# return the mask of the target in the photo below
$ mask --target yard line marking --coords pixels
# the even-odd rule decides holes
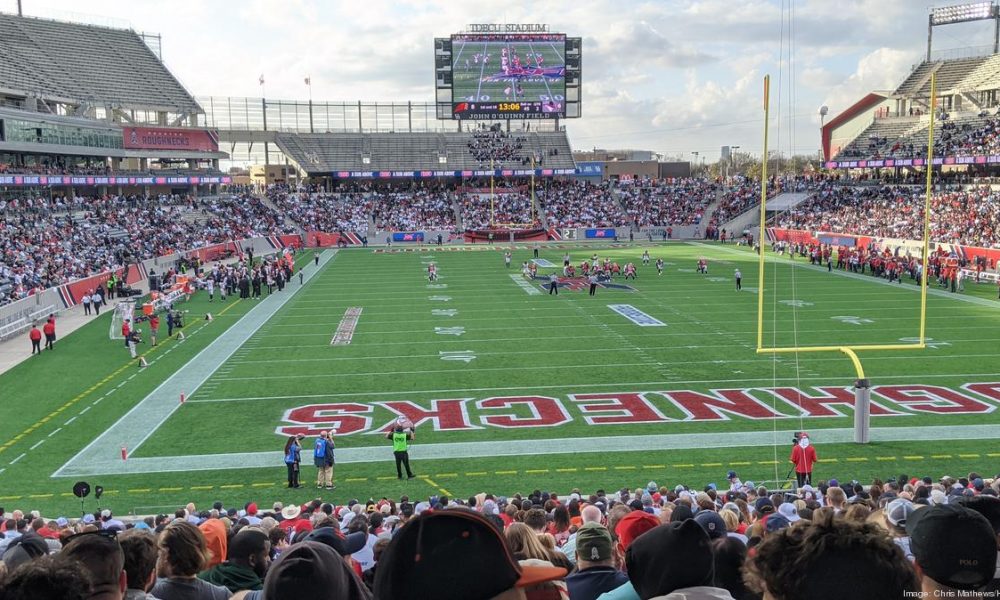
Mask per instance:
[[[439,478],[448,478],[457,477],[459,473],[442,473],[434,475],[434,477]]]
[[[867,462],[869,458],[863,457],[847,457],[845,460],[848,462]]]
[[[347,478],[343,481],[348,482],[365,482],[369,479],[365,478]]]
[[[423,480],[427,483],[436,488],[443,494],[448,496],[452,496],[451,492],[441,486],[427,476],[423,476],[418,478]]]
[[[515,475],[519,472],[515,470],[508,470],[504,471],[495,471],[496,476],[497,475]]]
[[[974,454],[976,453],[970,454],[960,454],[962,453],[958,454],[959,458],[979,458],[981,454]]]
[[[50,493],[46,494],[35,494],[29,495],[29,498],[34,499],[43,499],[50,498],[54,496],[54,494]]]
[[[616,470],[635,470],[638,468],[634,466],[614,466],[613,469]]]
[[[689,463],[685,463],[683,464],[673,464],[672,467],[677,468],[692,468],[696,465]]]
[[[222,489],[241,489],[245,487],[245,485],[243,484],[228,484],[224,485],[220,485],[219,488]]]
[[[467,472],[466,471],[465,476],[484,476],[488,475],[488,472],[482,471],[480,472]]]
[[[919,455],[912,455],[908,456],[904,455],[903,459],[912,460],[920,460],[924,459],[924,457]]]
[[[528,469],[524,471],[527,474],[541,474],[548,473],[551,471],[548,469]]]
[[[62,429],[64,428],[60,427],[50,433],[47,437],[52,437],[62,431]]]
[[[127,493],[148,493],[152,491],[151,488],[132,488],[134,489],[129,489],[128,488]]]
[[[275,485],[273,482],[257,482],[251,484],[251,487],[256,488],[258,488],[271,487]]]
[[[206,491],[214,489],[214,486],[208,485],[202,485],[198,486],[191,486],[190,489],[194,491]]]
[[[11,461],[10,462],[9,464],[12,465],[16,463],[26,456],[26,453],[23,453]]]
[[[573,472],[577,472],[579,468],[555,468],[556,472],[564,472],[568,473]]]
[[[951,459],[953,455],[949,454],[941,454],[933,455],[932,453],[931,458],[934,459]]]
[[[75,416],[71,418],[66,422],[65,421],[64,426],[71,424],[71,423],[77,419],[77,416]]]
[[[181,491],[185,488],[181,487],[162,487],[158,488],[159,493],[160,492],[170,492]]]
[[[896,461],[898,457],[892,456],[878,456],[880,457],[876,457],[876,461]]]
[[[45,443],[46,439],[42,439],[37,442],[28,449],[30,450],[34,450],[44,443]]]
[[[608,467],[584,467],[585,472],[586,471],[606,471]]]

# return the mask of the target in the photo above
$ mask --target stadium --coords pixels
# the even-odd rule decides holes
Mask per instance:
[[[0,598],[43,598],[38,582],[64,572],[58,598],[180,598],[196,574],[204,597],[306,598],[312,573],[335,598],[833,598],[823,584],[866,588],[850,597],[994,597],[998,594],[1000,345],[1000,5],[996,1],[916,10],[928,19],[927,54],[890,90],[870,90],[819,114],[808,156],[785,155],[770,125],[789,119],[793,9],[781,2],[780,88],[765,78],[749,144],[763,144],[757,154],[724,145],[714,165],[642,151],[587,150],[575,135],[586,121],[583,56],[601,45],[544,23],[474,23],[424,44],[433,95],[385,102],[316,100],[297,100],[261,97],[196,95],[164,61],[163,37],[129,28],[0,12],[0,394]],[[991,25],[994,45],[935,53],[931,42],[942,26]],[[123,554],[115,580],[101,580],[104,552]],[[154,553],[145,568],[132,562],[138,552]]]

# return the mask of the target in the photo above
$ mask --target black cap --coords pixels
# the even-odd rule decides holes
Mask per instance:
[[[962,590],[975,590],[987,584],[994,577],[997,560],[997,546],[996,535],[989,521],[982,515],[966,507],[955,504],[944,504],[916,510],[907,521],[906,529],[910,536],[910,546],[916,561],[926,576],[943,585]]]
[[[625,559],[629,578],[640,598],[649,598],[666,595],[680,588],[712,585],[714,573],[713,556],[708,535],[702,527],[692,519],[657,526],[636,538],[626,551]]]
[[[463,509],[424,512],[411,520],[396,534],[383,554],[376,572],[375,597],[397,600],[422,600],[428,598],[439,600],[487,600],[513,587],[524,587],[564,577],[567,570],[558,567],[522,566],[514,559],[500,532],[479,513]]]
[[[362,531],[355,532],[345,536],[339,528],[329,527],[322,527],[314,530],[304,537],[304,541],[312,541],[324,544],[330,547],[335,551],[342,556],[347,556],[359,551],[364,547],[367,541],[367,534]]]
[[[372,595],[344,560],[329,547],[316,542],[303,542],[294,545],[281,554],[268,571],[263,588],[263,597],[269,600],[296,600],[302,598],[341,598],[351,600],[370,600]]]

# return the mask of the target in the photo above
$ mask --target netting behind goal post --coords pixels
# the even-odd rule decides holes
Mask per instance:
[[[109,331],[109,338],[113,340],[123,340],[124,338],[121,332],[123,323],[127,319],[132,320],[134,315],[135,305],[135,301],[129,300],[127,301],[120,301],[115,305]]]

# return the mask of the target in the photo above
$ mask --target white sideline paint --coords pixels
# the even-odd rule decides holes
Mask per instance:
[[[271,294],[249,311],[245,315],[161,384],[110,427],[54,473],[52,477],[66,476],[82,468],[116,458],[120,461],[120,446],[126,446],[133,452],[167,420],[180,405],[179,398],[183,392],[189,397],[279,310],[305,286],[301,285],[287,287],[285,292]],[[322,252],[319,268],[306,269],[304,283],[321,271],[336,255],[335,249]]]
[[[581,451],[606,453],[614,452],[682,450],[693,448],[757,447],[778,444],[784,447],[793,430],[753,432],[723,432],[545,439],[419,444],[410,446],[411,457],[417,460],[466,458],[470,456],[503,456],[577,454]],[[276,468],[283,465],[282,451],[263,452],[140,458],[129,457],[128,461],[105,458],[62,467],[60,475],[79,477],[104,475],[139,474],[248,468]],[[994,439],[1000,435],[1000,425],[966,425],[962,426],[897,427],[876,428],[871,430],[871,440],[875,442],[910,441],[915,440]],[[337,464],[383,462],[394,461],[390,446],[365,446],[352,448],[339,447],[336,451]],[[811,430],[812,437],[822,443],[844,443],[853,442],[853,428]],[[276,446],[282,441],[275,437]]]

